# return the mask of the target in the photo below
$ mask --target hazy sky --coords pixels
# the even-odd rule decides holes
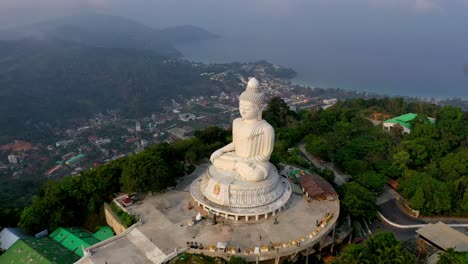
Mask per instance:
[[[326,19],[332,24],[348,23],[350,19],[366,20],[370,23],[378,17],[386,19],[389,23],[394,22],[398,23],[398,19],[415,19],[429,17],[435,20],[447,19],[458,16],[468,15],[468,0],[229,0],[87,0],[0,0],[0,27],[7,27],[31,22],[55,16],[62,16],[84,11],[92,11],[122,15],[141,20],[146,23],[155,26],[161,26],[183,24],[194,24],[216,30],[226,31],[235,33],[241,29],[246,31],[250,29],[263,28],[267,25],[274,25],[284,23],[313,21],[314,17]]]
[[[30,23],[38,20],[90,11],[125,16],[157,28],[189,24],[199,26],[218,34],[227,39],[236,39],[248,44],[232,54],[245,53],[249,56],[262,58],[296,68],[302,76],[315,79],[323,78],[323,82],[340,79],[344,87],[349,83],[356,82],[354,87],[365,85],[360,80],[370,80],[368,87],[394,82],[396,87],[414,80],[419,90],[431,86],[441,94],[445,94],[447,82],[455,81],[459,91],[468,90],[465,86],[468,80],[463,74],[462,65],[468,62],[468,0],[163,0],[0,0],[0,28]],[[233,51],[234,47],[230,50],[220,50],[220,57]],[[468,96],[466,91],[454,95]]]

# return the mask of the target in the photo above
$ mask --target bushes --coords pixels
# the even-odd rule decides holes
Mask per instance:
[[[137,222],[137,218],[136,220],[135,216],[131,215],[124,211],[115,204],[115,202],[111,202],[113,203],[110,203],[110,207],[120,220],[123,225],[127,228]]]

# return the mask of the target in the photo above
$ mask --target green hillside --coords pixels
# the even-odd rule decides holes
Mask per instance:
[[[123,113],[133,115],[132,96],[137,93],[141,99],[142,112],[152,112],[158,110],[162,101],[181,95],[187,96],[205,94],[216,87],[200,76],[201,69],[194,67],[188,61],[171,60],[152,51],[111,48],[103,48],[84,46],[79,44],[51,39],[40,41],[8,41],[0,42],[0,110],[2,114],[0,121],[0,143],[11,141],[12,137],[40,141],[41,131],[45,129],[44,136],[50,136],[50,127],[63,125],[74,118],[83,118],[89,114],[112,109],[119,110]],[[35,134],[30,134],[32,128]]]

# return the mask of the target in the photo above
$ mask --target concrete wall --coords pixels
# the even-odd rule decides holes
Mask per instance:
[[[109,226],[113,228],[114,232],[118,235],[125,231],[126,230],[125,226],[121,223],[119,218],[115,215],[110,207],[107,203],[104,203],[104,209],[106,221]]]

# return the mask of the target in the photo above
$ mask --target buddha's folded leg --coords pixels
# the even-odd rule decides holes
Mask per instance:
[[[236,162],[237,161],[233,158],[226,155],[224,155],[219,157],[214,160],[213,164],[215,167],[216,168],[221,170],[234,171],[234,166]]]
[[[236,162],[236,164],[234,164],[235,169],[244,180],[254,182],[264,180],[267,176],[267,172],[266,168],[265,168],[259,164],[250,163],[244,162]]]

